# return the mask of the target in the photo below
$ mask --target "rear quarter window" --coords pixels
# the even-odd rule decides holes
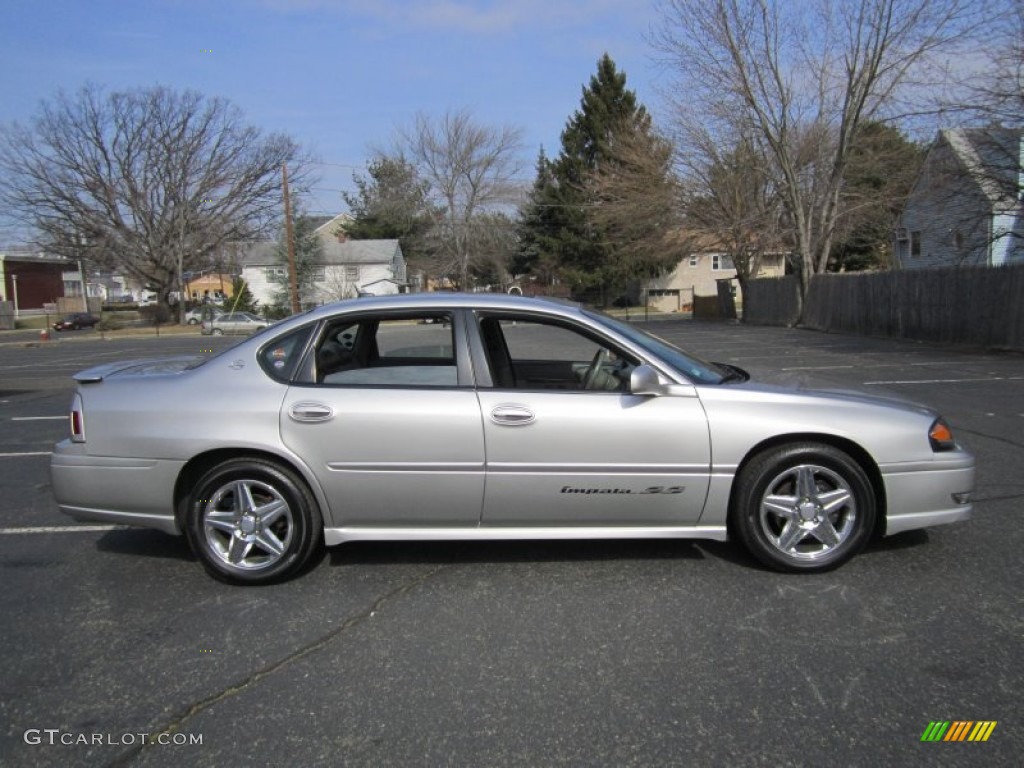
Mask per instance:
[[[261,348],[258,354],[258,360],[261,367],[271,378],[286,383],[292,379],[313,329],[313,325],[308,325],[275,339]]]

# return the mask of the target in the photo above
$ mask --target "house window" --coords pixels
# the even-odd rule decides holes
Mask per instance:
[[[910,233],[911,237],[910,238],[911,242],[910,249],[911,257],[916,258],[921,256],[921,231],[915,230]]]
[[[712,271],[734,271],[735,269],[732,259],[729,256],[716,254],[712,256]]]
[[[287,273],[286,269],[278,267],[268,267],[265,272],[267,282],[273,282],[284,281],[287,277]]]
[[[695,255],[691,255],[689,258],[689,267],[695,267],[698,265],[698,261],[699,257]]]
[[[321,282],[326,279],[326,268],[322,266],[315,266],[310,268],[309,275],[310,280]]]
[[[345,279],[349,281],[355,281],[359,279],[359,266],[346,266],[344,273]]]

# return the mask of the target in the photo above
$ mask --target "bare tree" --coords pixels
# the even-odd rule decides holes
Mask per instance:
[[[467,111],[448,111],[437,120],[419,112],[412,126],[400,132],[406,155],[417,167],[420,177],[428,182],[441,215],[433,230],[437,258],[436,269],[463,288],[467,286],[476,242],[480,233],[478,217],[482,214],[500,212],[514,205],[521,193],[516,178],[520,171],[521,129],[509,126],[497,128],[479,125]]]
[[[282,164],[289,162],[293,179],[304,175],[299,148],[290,138],[277,134],[263,136],[258,128],[243,124],[240,111],[222,98],[208,99],[198,93],[157,87],[104,94],[99,87],[89,85],[73,96],[62,94],[46,103],[28,126],[10,125],[0,135],[0,199],[11,211],[33,225],[43,246],[57,253],[121,271],[158,292],[164,302],[186,270],[200,266],[224,244],[261,234],[280,213],[280,173]]]
[[[315,300],[319,303],[325,303],[345,299],[357,298],[359,294],[358,281],[349,276],[343,266],[327,267],[324,280],[316,286]]]
[[[972,50],[966,65],[948,72],[948,87],[938,105],[938,112],[948,125],[1024,125],[1024,0],[991,0],[999,20],[987,29],[985,43]]]
[[[772,164],[772,172],[790,223],[794,262],[805,294],[813,275],[825,271],[840,210],[840,197],[851,151],[861,124],[882,114],[904,84],[922,72],[929,61],[959,44],[986,22],[975,0],[822,0],[814,5],[773,0],[665,0],[661,6],[665,23],[654,42],[668,57],[678,78],[678,110],[685,124],[699,114],[712,131],[719,125],[731,131],[741,125]]]
[[[767,253],[785,250],[785,241],[782,232],[783,211],[768,159],[749,138],[741,136],[724,145],[708,133],[695,126],[691,133],[684,165],[686,183],[685,210],[686,230],[701,247],[711,247],[725,254],[735,267],[740,288],[744,295],[747,281],[757,276]]]

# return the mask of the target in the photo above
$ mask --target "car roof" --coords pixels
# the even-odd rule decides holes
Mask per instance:
[[[340,313],[355,313],[363,311],[441,311],[457,309],[475,309],[529,312],[542,312],[549,315],[559,315],[568,319],[580,317],[583,308],[580,304],[561,299],[545,297],[527,297],[490,293],[464,293],[439,291],[410,294],[400,294],[354,298],[329,303],[286,318],[270,325],[276,335],[287,333],[308,323],[331,317]]]
[[[534,297],[489,293],[426,292],[422,293],[364,297],[329,303],[313,310],[305,316],[311,319],[333,314],[345,310],[350,311],[362,309],[372,310],[383,309],[399,310],[403,309],[418,310],[461,308],[532,311],[560,311],[566,314],[577,314],[581,308],[579,304],[566,300],[544,297]]]

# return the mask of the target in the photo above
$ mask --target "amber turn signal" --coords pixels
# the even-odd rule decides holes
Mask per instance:
[[[937,419],[932,425],[929,431],[929,441],[934,452],[954,450],[956,445],[951,431],[947,424],[941,419]]]

